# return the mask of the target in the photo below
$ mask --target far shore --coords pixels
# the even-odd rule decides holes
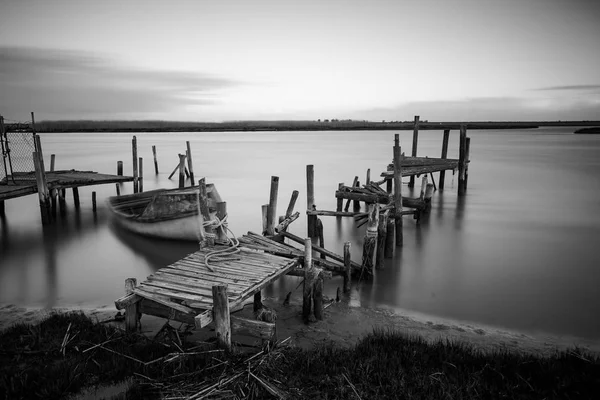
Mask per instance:
[[[340,119],[322,119],[324,120],[286,121],[239,121],[217,122],[164,121],[150,120],[82,120],[42,121],[35,123],[35,131],[42,133],[87,133],[110,132],[230,132],[291,131],[343,131],[366,130],[414,130],[416,121],[375,121]],[[535,129],[543,126],[550,127],[570,126],[577,127],[595,126],[600,125],[600,121],[477,121],[433,122],[421,119],[418,123],[418,130],[432,130],[459,129],[462,125],[469,129]],[[25,125],[7,125],[7,129],[16,129],[29,128]]]
[[[467,343],[474,348],[485,352],[503,351],[534,354],[540,356],[553,356],[559,351],[572,350],[576,348],[600,355],[600,341],[594,341],[581,338],[543,334],[534,335],[513,331],[408,313],[402,314],[387,310],[356,307],[352,307],[343,301],[331,303],[325,310],[324,321],[311,320],[307,326],[301,320],[301,303],[292,301],[288,306],[273,303],[272,299],[265,299],[265,304],[277,310],[277,333],[279,341],[290,337],[295,346],[305,349],[312,349],[332,343],[342,347],[353,347],[360,339],[378,329],[400,332],[409,336],[418,336],[430,342],[446,341]],[[112,304],[98,307],[45,309],[20,307],[13,304],[2,304],[0,308],[0,331],[18,323],[36,324],[54,312],[80,311],[98,322],[106,322],[124,328],[124,322],[114,320],[118,312]],[[144,315],[142,319],[142,332],[152,337],[167,321],[163,319]],[[195,331],[190,340],[205,340],[214,334],[208,329]],[[239,313],[244,316],[252,318],[251,304]],[[173,326],[179,326],[178,322],[173,322]]]

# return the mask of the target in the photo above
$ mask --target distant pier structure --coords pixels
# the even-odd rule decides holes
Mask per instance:
[[[66,189],[72,189],[75,209],[80,208],[78,187],[113,183],[134,182],[134,177],[118,175],[104,174],[92,171],[62,170],[55,170],[55,154],[51,155],[49,168],[46,167],[40,137],[36,134],[34,113],[31,113],[31,123],[22,123],[4,124],[4,118],[0,115],[0,147],[2,159],[0,163],[0,216],[5,215],[5,201],[32,194],[38,193],[42,223],[47,224],[51,223],[55,217],[58,203],[61,214],[66,213]]]

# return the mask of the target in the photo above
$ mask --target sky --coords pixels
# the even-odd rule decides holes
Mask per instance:
[[[600,120],[600,0],[583,0],[267,0],[158,1],[150,0],[0,0],[0,114],[9,120],[27,120],[31,110],[36,112],[36,119],[152,119],[189,121],[358,119],[379,120],[411,120],[415,114],[428,121],[545,120]]]

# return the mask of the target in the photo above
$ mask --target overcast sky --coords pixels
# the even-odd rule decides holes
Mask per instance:
[[[379,120],[409,120],[416,114],[427,120],[531,120],[600,119],[600,0],[369,0],[357,1],[319,0],[107,1],[1,0],[0,5],[0,114],[11,120],[26,120],[32,110],[38,119],[155,119],[208,121],[252,119],[298,119],[343,118]]]

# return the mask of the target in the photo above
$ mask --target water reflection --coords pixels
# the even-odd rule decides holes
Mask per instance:
[[[54,308],[57,304],[57,271],[56,250],[57,248],[56,243],[58,235],[58,226],[54,224],[52,225],[47,225],[43,226],[42,238],[44,251],[45,268],[47,285],[46,292],[46,299],[45,304],[46,308]]]

